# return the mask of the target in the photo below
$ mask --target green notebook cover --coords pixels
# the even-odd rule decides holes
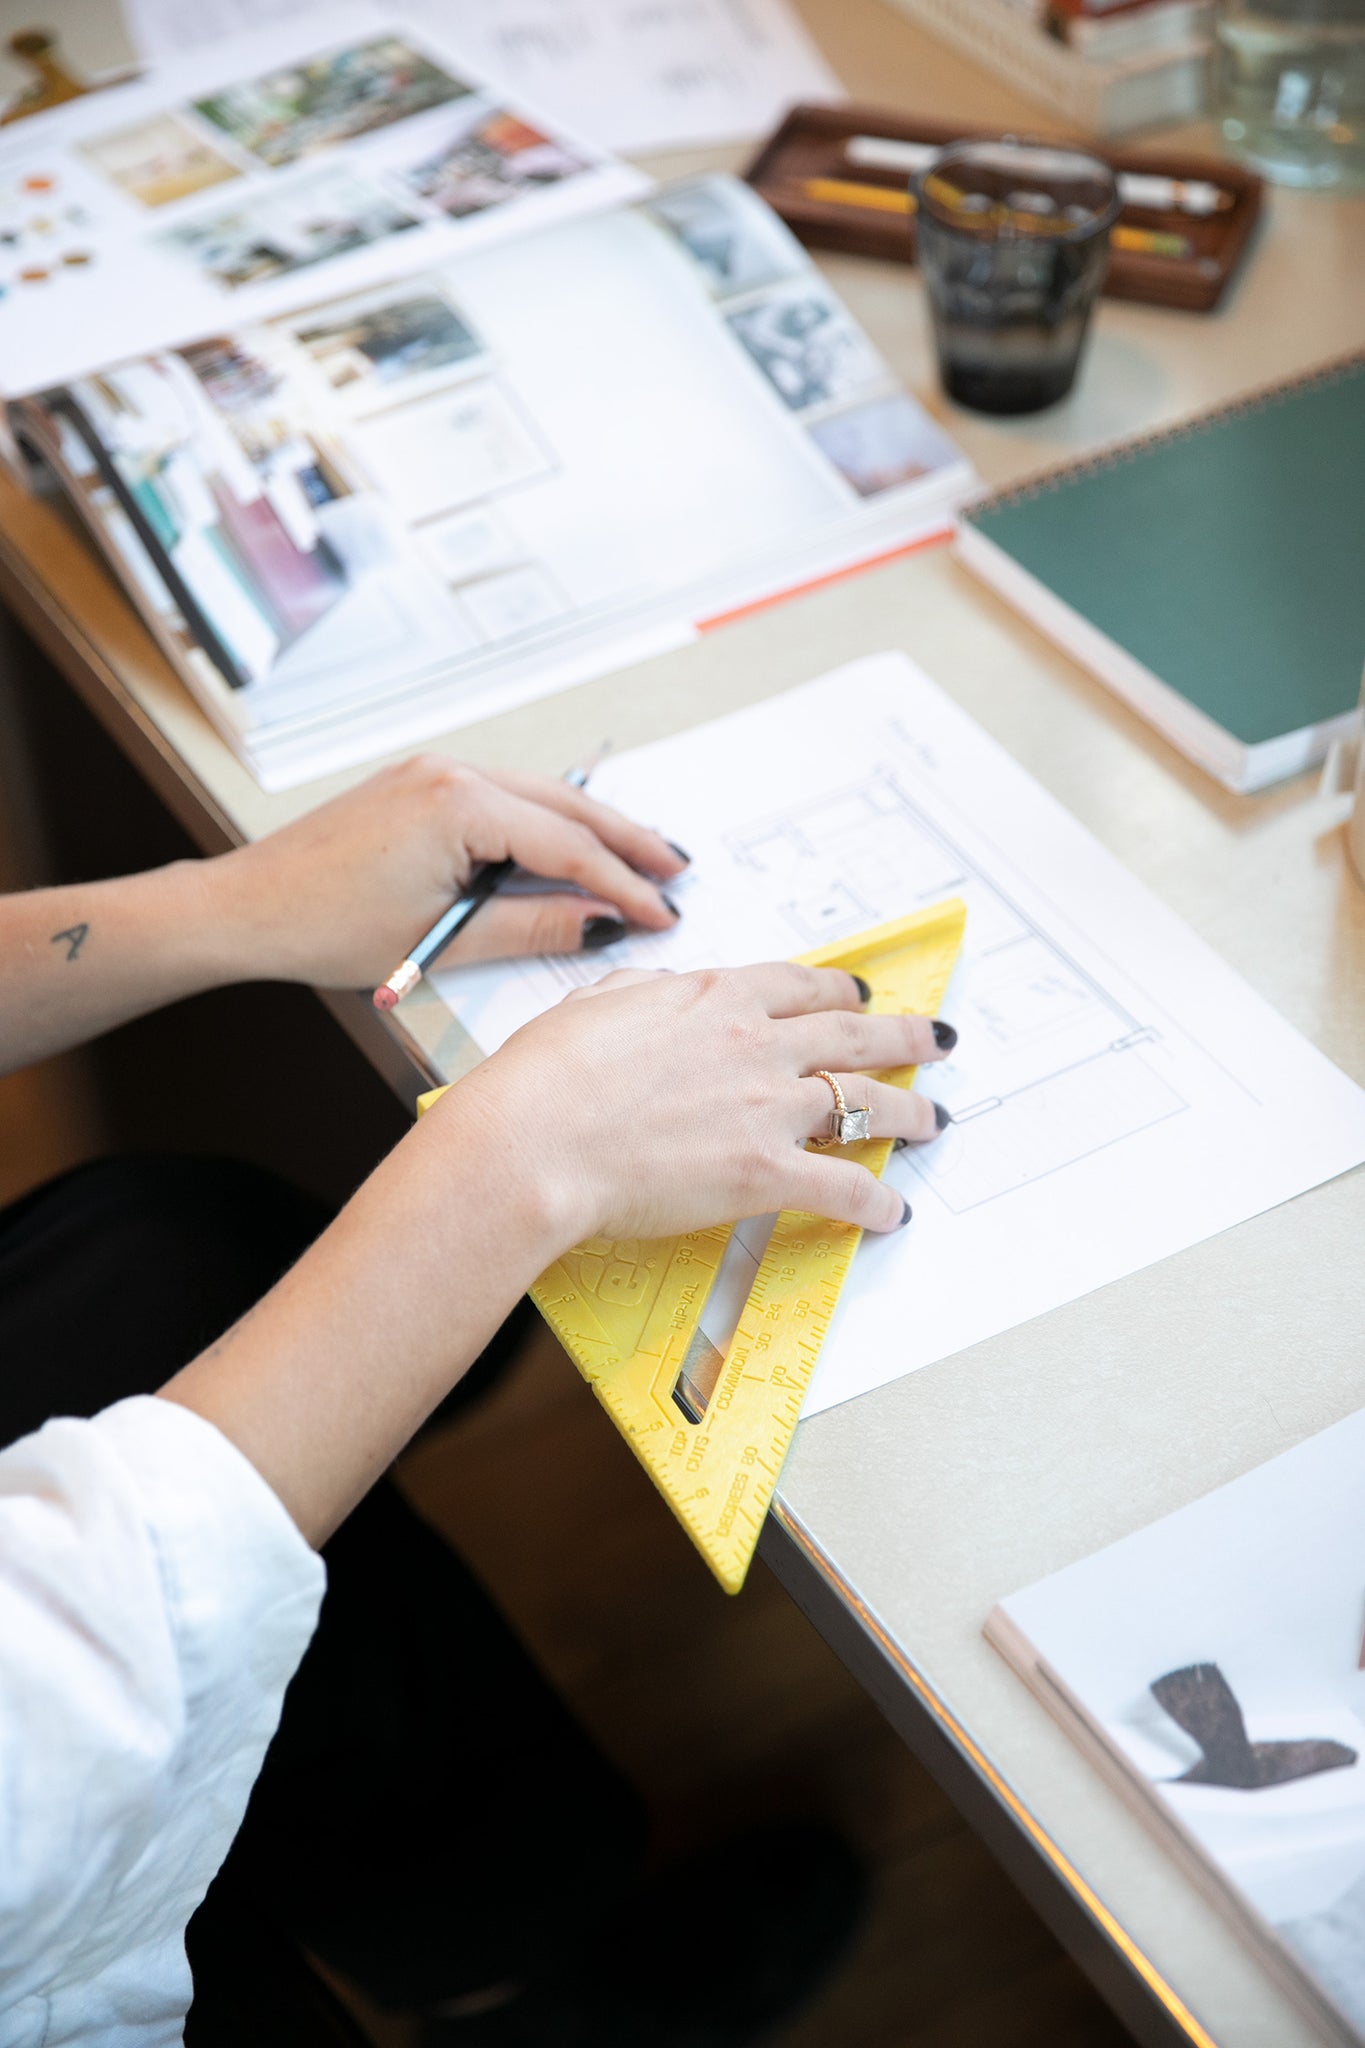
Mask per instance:
[[[1347,713],[1359,697],[1365,654],[1365,355],[993,497],[962,518],[1154,674],[1249,747]]]

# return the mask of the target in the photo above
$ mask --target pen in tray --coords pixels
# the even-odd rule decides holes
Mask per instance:
[[[516,872],[517,862],[511,858],[485,864],[473,873],[464,891],[413,948],[410,954],[373,993],[373,1005],[382,1012],[390,1011],[415,987],[430,964],[447,947],[470,920]],[[605,744],[589,764],[571,769],[563,778],[565,783],[581,790],[607,750]]]

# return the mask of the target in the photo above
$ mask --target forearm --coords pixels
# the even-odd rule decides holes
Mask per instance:
[[[923,1142],[939,1127],[931,1101],[865,1076],[943,1057],[946,1037],[924,1016],[864,1014],[865,987],[841,971],[773,963],[732,974],[610,976],[525,1027],[453,1089],[377,1170],[318,1243],[241,1324],[160,1390],[219,1427],[266,1479],[309,1541],[320,1544],[392,1460],[540,1273],[577,1242],[657,1238],[792,1207],[883,1232],[902,1227],[911,1213],[902,1195],[854,1161],[807,1150],[805,1141],[829,1132],[828,1071],[837,1067],[876,1109],[880,1134]]]
[[[181,861],[144,874],[93,883],[38,890],[0,898],[0,1073],[58,1052],[167,1003],[235,978],[216,903],[217,862]]]
[[[286,980],[326,988],[374,988],[457,897],[478,866],[511,857],[533,874],[577,884],[575,891],[500,897],[458,938],[450,960],[580,948],[594,918],[665,930],[677,918],[651,876],[673,876],[687,863],[667,842],[561,785],[528,782],[517,793],[441,757],[415,757],[374,777],[260,840],[212,859],[179,863],[145,875],[0,899],[0,1071],[54,1053],[182,996],[237,980]]]
[[[535,1159],[517,1154],[500,1129],[497,1099],[476,1074],[462,1084],[382,1163],[320,1240],[249,1316],[160,1390],[214,1423],[257,1467],[311,1543],[320,1544],[380,1475],[487,1342],[538,1274],[575,1234],[547,1199]]]

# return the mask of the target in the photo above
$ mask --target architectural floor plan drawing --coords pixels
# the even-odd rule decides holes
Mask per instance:
[[[726,838],[733,859],[763,879],[792,933],[791,950],[800,952],[954,895],[968,903],[969,969],[961,977],[953,1021],[974,1052],[969,1069],[934,1076],[935,1092],[953,1112],[954,1122],[942,1140],[914,1157],[914,1170],[955,1213],[1028,1183],[1187,1107],[1182,1097],[1143,1054],[1156,1035],[1026,916],[917,805],[896,774],[882,766],[866,779]]]
[[[917,1084],[954,1114],[942,1138],[894,1154],[886,1173],[913,1204],[910,1228],[862,1243],[806,1401],[808,1414],[971,1345],[1234,1225],[1365,1159],[1365,1095],[1321,1057],[902,654],[877,655],[713,723],[607,761],[593,792],[692,849],[693,866],[671,892],[684,915],[669,934],[628,938],[605,954],[441,972],[436,989],[487,1051],[566,992],[617,967],[688,969],[791,956],[954,895],[968,903],[966,938],[943,1013],[960,1034],[950,1058],[922,1068]],[[739,1248],[726,1278],[727,1308],[709,1304],[702,1327],[720,1350],[745,1276]],[[750,1261],[762,1255],[763,1225],[751,1218],[742,1232]]]

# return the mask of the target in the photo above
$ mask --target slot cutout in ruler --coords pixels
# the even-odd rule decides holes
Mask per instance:
[[[660,1240],[591,1240],[565,1253],[535,1283],[531,1296],[727,1591],[738,1592],[748,1571],[813,1370],[862,1234],[857,1228],[793,1211],[778,1216],[723,1357],[699,1328],[733,1233],[731,1224]],[[937,1014],[948,986],[965,927],[966,905],[955,899],[799,957],[803,963],[858,972],[872,986],[871,1011]],[[841,1151],[880,1175],[891,1152],[890,1139],[851,1143]],[[881,1079],[908,1089],[917,1071],[912,1066],[883,1073]],[[437,1089],[419,1099],[420,1112],[446,1091]]]

